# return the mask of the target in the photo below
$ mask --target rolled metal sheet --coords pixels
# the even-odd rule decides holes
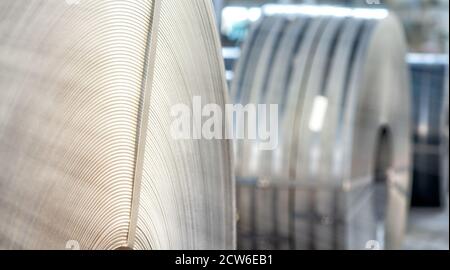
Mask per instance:
[[[170,136],[171,106],[181,103],[191,105],[193,96],[201,96],[204,102],[225,106],[226,84],[218,37],[210,0],[180,1],[176,0],[118,1],[83,0],[79,1],[26,0],[0,1],[0,249],[62,249],[69,248],[92,249],[220,249],[233,248],[235,220],[231,146],[228,141],[176,140]]]
[[[231,95],[233,96],[233,100],[239,100],[239,104],[246,104],[250,103],[252,91],[242,91],[245,89],[252,89],[255,82],[254,77],[257,76],[257,68],[260,57],[264,50],[265,41],[269,38],[272,43],[277,33],[276,29],[272,30],[272,26],[276,19],[272,18],[261,22],[261,25],[255,24],[250,33],[250,42],[253,46],[249,45],[243,47],[242,61],[240,61],[236,68],[238,74],[233,81],[232,86]],[[238,166],[243,162],[248,162],[241,156],[244,151],[241,141],[235,141],[235,159]],[[243,171],[250,166],[242,166]],[[249,49],[248,56],[246,52],[247,48]],[[240,125],[240,122],[235,124]]]
[[[413,206],[426,206],[443,207],[447,206],[448,176],[448,89],[446,85],[448,78],[448,57],[443,55],[410,54],[408,60],[412,77],[412,90],[414,110],[414,165],[412,199]]]
[[[252,158],[244,158],[237,169],[238,185],[238,245],[243,249],[364,249],[376,241],[384,248],[393,249],[401,248],[409,205],[411,153],[411,131],[410,100],[408,74],[404,59],[406,50],[401,27],[395,16],[384,10],[357,10],[338,8],[333,12],[328,8],[314,8],[314,12],[304,12],[312,8],[305,6],[297,6],[298,13],[289,8],[262,18],[260,24],[278,17],[286,17],[289,21],[281,37],[277,52],[268,55],[260,53],[260,60],[252,68],[257,69],[260,63],[267,63],[267,57],[276,56],[265,77],[253,72],[253,79],[268,77],[269,86],[261,91],[264,104],[280,104],[280,146],[274,151],[248,151],[257,156],[256,166]],[[245,141],[237,147],[252,147],[253,142]],[[243,87],[240,91],[256,91],[250,87]],[[294,44],[288,39],[295,39]]]
[[[260,104],[264,101],[268,86],[269,72],[274,63],[275,55],[279,47],[281,36],[283,35],[286,22],[285,18],[281,17],[271,17],[267,23],[271,28],[266,40],[263,45],[260,55],[259,55],[257,64],[255,67],[254,76],[250,85],[247,86],[251,88],[248,95],[241,95],[241,102],[244,104]],[[251,175],[257,171],[257,168],[253,165],[258,163],[257,162],[254,149],[258,146],[256,141],[247,141],[242,147],[242,153],[238,156],[245,162],[246,166],[243,165],[241,173]]]

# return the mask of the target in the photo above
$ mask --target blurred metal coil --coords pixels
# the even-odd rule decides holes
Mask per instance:
[[[415,126],[414,131],[414,168],[413,179],[412,200],[413,206],[426,206],[443,207],[447,206],[448,182],[448,87],[446,84],[448,80],[448,60],[447,56],[418,54],[412,54],[408,57],[412,78],[412,87],[414,119]]]
[[[181,1],[177,0],[115,1],[83,0],[79,1],[27,0],[2,0],[0,7],[0,249],[59,249],[70,248],[93,249],[226,249],[234,247],[234,229],[235,217],[230,144],[226,141],[176,141],[170,136],[171,106],[179,103],[191,104],[193,96],[201,96],[204,102],[225,105],[226,85],[212,3],[207,0]]]
[[[245,249],[363,249],[377,240],[383,248],[396,249],[401,247],[409,205],[411,154],[411,129],[409,80],[405,59],[406,48],[401,27],[395,16],[384,10],[370,10],[301,6],[274,6],[252,29],[245,43],[236,70],[232,90],[234,102],[240,104],[279,104],[280,144],[276,151],[259,151],[257,141],[245,140],[237,143],[236,168],[238,180],[238,248]]]

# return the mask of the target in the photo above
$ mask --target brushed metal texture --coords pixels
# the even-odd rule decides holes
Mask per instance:
[[[226,87],[211,3],[205,0],[180,1],[176,0],[117,1],[108,0],[52,1],[5,0],[0,2],[0,249],[65,249],[67,243],[77,243],[80,249],[114,249],[127,247],[136,249],[209,248],[233,248],[234,217],[232,171],[229,141],[171,141],[166,129],[170,124],[170,106],[178,102],[190,104],[193,95],[203,96],[206,101],[224,105]]]

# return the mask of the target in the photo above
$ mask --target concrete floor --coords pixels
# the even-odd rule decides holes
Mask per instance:
[[[406,239],[404,248],[407,250],[449,250],[449,208],[448,206],[445,210],[426,209],[416,208],[411,210],[408,232]]]

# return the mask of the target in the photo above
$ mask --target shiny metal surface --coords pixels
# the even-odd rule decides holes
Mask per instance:
[[[114,249],[126,247],[137,249],[221,249],[234,247],[234,220],[232,171],[230,144],[226,141],[173,141],[168,132],[171,120],[170,106],[177,103],[191,104],[193,94],[202,96],[205,101],[225,105],[226,88],[219,43],[210,1],[203,0],[183,1],[174,0],[120,1],[99,1],[5,0],[0,3],[0,249],[64,249],[68,243],[77,243],[81,249]]]
[[[221,49],[210,1],[202,0],[190,1],[164,0],[161,7],[159,35],[155,63],[154,79],[151,83],[151,97],[150,112],[144,160],[141,197],[136,244],[140,249],[232,249],[235,245],[235,219],[234,186],[233,182],[231,140],[174,140],[171,136],[170,129],[172,118],[168,110],[173,104],[191,104],[193,96],[201,96],[203,104],[217,104],[223,109],[227,100],[227,92],[223,61],[220,54]]]
[[[387,249],[400,248],[405,229],[409,203],[411,152],[410,94],[405,58],[405,48],[402,29],[394,15],[377,11],[376,15],[367,17],[350,15],[345,16],[323,15],[290,15],[288,24],[280,40],[297,39],[296,50],[285,40],[274,54],[289,60],[277,62],[262,76],[255,73],[252,78],[270,77],[266,103],[280,103],[280,147],[272,152],[257,152],[259,161],[256,168],[249,168],[248,158],[243,159],[238,170],[239,247],[243,249],[364,249],[371,240],[376,240]],[[259,61],[254,68],[267,61],[268,56],[261,53]],[[291,31],[300,25],[305,28],[293,36]],[[242,149],[251,146],[251,142],[243,142]],[[268,15],[259,23],[274,19]],[[240,90],[250,92],[252,88],[244,88]],[[284,15],[274,14],[275,18]]]

